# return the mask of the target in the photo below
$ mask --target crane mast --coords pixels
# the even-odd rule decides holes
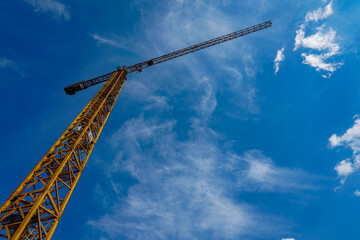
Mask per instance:
[[[85,81],[79,82],[65,88],[66,93],[71,95],[81,90],[102,82],[106,82],[103,86],[34,168],[0,208],[0,239],[51,239],[58,223],[91,153],[106,122],[119,94],[128,74],[136,71],[139,72],[143,69],[214,45],[270,27],[272,21],[267,22],[226,35],[143,62],[130,66],[118,67],[116,71]]]

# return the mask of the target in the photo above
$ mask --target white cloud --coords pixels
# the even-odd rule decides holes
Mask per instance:
[[[329,28],[331,29],[326,33],[324,33],[324,28],[322,27],[317,28],[317,32],[314,34],[307,37],[305,37],[305,27],[303,24],[298,31],[297,29],[295,41],[295,46],[294,50],[296,50],[300,47],[313,49],[321,51],[322,50],[329,50],[329,52],[333,54],[331,56],[339,52],[339,45],[334,42],[335,40],[336,33],[333,29]]]
[[[129,140],[131,140],[139,145],[141,144],[137,142],[137,139],[151,139],[154,135],[159,134],[163,132],[166,132],[173,128],[176,123],[176,121],[168,121],[162,124],[154,124],[151,122],[146,122],[144,121],[144,117],[142,114],[139,118],[128,121],[124,124],[124,127],[120,129],[117,133],[113,135],[111,141],[113,144],[117,144],[120,140],[124,138],[124,136]]]
[[[14,70],[19,73],[22,77],[24,77],[24,73],[20,70],[19,66],[15,62],[5,58],[0,58],[0,68],[8,68]]]
[[[308,12],[305,18],[305,23],[301,25],[296,32],[295,43],[294,51],[300,48],[310,49],[310,51],[301,53],[301,56],[304,58],[303,63],[309,65],[314,68],[319,72],[323,71],[327,73],[321,75],[325,78],[328,78],[337,70],[343,65],[343,63],[337,62],[329,62],[330,58],[334,56],[339,54],[340,47],[335,41],[336,36],[336,32],[331,27],[327,32],[325,29],[325,24],[321,26],[316,28],[316,32],[311,35],[306,37],[305,30],[308,22],[313,21],[317,22],[317,21],[325,19],[333,13],[332,6],[332,2],[330,2],[324,9],[320,8],[317,10],[312,12]],[[318,53],[313,53],[314,50],[318,51]]]
[[[124,45],[118,41],[113,39],[107,38],[104,37],[97,34],[90,34],[90,35],[93,39],[97,41],[97,43],[102,44],[108,45],[119,48],[124,48]]]
[[[114,160],[105,159],[100,164],[107,172],[113,193],[109,196],[97,190],[96,194],[100,196],[102,203],[113,203],[110,213],[88,222],[92,227],[111,239],[117,239],[125,236],[131,239],[236,239],[242,236],[250,236],[256,237],[275,229],[278,222],[276,218],[261,213],[253,206],[233,197],[241,191],[297,191],[311,188],[303,179],[309,179],[309,176],[301,171],[276,166],[272,161],[257,150],[248,151],[242,156],[231,154],[223,153],[217,142],[217,137],[212,130],[205,127],[194,131],[191,138],[184,141],[179,141],[174,133],[175,121],[165,121],[161,123],[155,119],[145,119],[142,115],[139,118],[128,120],[111,139],[115,149],[120,147]],[[118,192],[118,184],[116,177],[119,173],[125,171],[137,180],[137,184],[131,187],[125,196]],[[238,180],[238,185],[233,183],[234,178]],[[147,149],[148,144],[152,147]]]
[[[144,107],[144,110],[149,110],[153,109],[160,110],[167,110],[171,108],[168,103],[168,101],[167,97],[163,96],[160,96],[153,95],[149,96],[149,97],[147,101],[150,103],[148,105]]]
[[[331,135],[330,139],[329,137],[330,146],[333,147],[339,146],[341,143],[341,141],[340,136],[339,138],[336,134],[332,134],[334,135]]]
[[[217,102],[214,89],[212,84],[208,78],[206,77],[202,77],[199,82],[199,88],[203,89],[204,94],[202,94],[200,99],[199,104],[196,104],[196,109],[201,116],[202,119],[206,120],[213,112],[216,108],[217,104]]]
[[[296,240],[293,238],[284,238],[281,240]]]
[[[178,141],[173,133],[174,121],[167,121],[160,123],[155,119],[145,120],[141,117],[127,121],[121,129],[113,136],[111,141],[123,149],[112,162],[105,164],[110,178],[114,181],[114,176],[123,171],[128,171],[139,183],[129,189],[127,196],[118,201],[114,201],[113,211],[97,220],[89,221],[90,225],[114,239],[124,236],[133,239],[203,239],[206,235],[208,239],[230,239],[249,234],[257,227],[261,233],[265,230],[260,224],[260,216],[247,204],[233,199],[225,187],[230,179],[223,178],[230,172],[223,173],[221,153],[208,134],[212,135],[211,131],[203,130],[194,135],[195,139],[187,141]],[[150,144],[152,148],[144,151],[144,146]],[[269,217],[262,216],[266,223]]]
[[[347,176],[348,176],[354,172],[355,170],[351,161],[347,160],[343,160],[337,164],[334,169],[335,169],[339,177],[341,177],[341,183],[344,183]]]
[[[341,183],[344,183],[347,177],[352,174],[360,168],[360,120],[355,115],[355,123],[351,128],[347,129],[345,133],[341,137],[333,133],[329,139],[329,144],[331,148],[342,146],[347,147],[351,149],[353,153],[352,158],[340,161],[335,167],[336,172],[341,179]]]
[[[238,181],[242,188],[249,189],[255,188],[256,189],[266,191],[288,191],[310,189],[316,188],[310,184],[309,185],[310,180],[315,178],[300,170],[292,169],[281,167],[277,167],[270,158],[263,155],[260,151],[256,150],[252,150],[244,153],[244,156],[236,156],[235,158],[241,161],[237,161],[239,165],[233,166],[243,170],[239,170],[237,175]],[[247,181],[243,182],[245,178]]]
[[[9,68],[16,69],[18,68],[16,63],[12,61],[5,58],[0,58],[0,68]]]
[[[340,63],[326,63],[325,61],[327,58],[322,55],[312,54],[308,54],[302,53],[301,56],[304,57],[304,61],[302,62],[305,64],[307,64],[315,68],[317,72],[318,71],[322,71],[321,70],[329,72],[327,75],[321,75],[325,78],[328,78],[332,75],[330,74],[334,72],[338,69],[344,64]]]
[[[285,59],[284,52],[284,46],[283,48],[278,50],[277,53],[277,54],[274,61],[275,75],[276,75],[279,70],[279,63]]]
[[[358,154],[360,151],[360,119],[356,117],[354,124],[351,128],[347,129],[345,133],[341,136],[337,136],[336,134],[333,134],[329,139],[331,147],[335,147],[338,146],[343,145],[351,148],[354,154]]]
[[[320,8],[314,11],[310,12],[308,12],[305,18],[305,21],[308,22],[313,21],[317,22],[317,21],[325,19],[331,15],[333,14],[332,3],[332,1],[330,1],[330,3],[324,8]]]
[[[67,7],[62,3],[58,1],[52,0],[25,0],[25,1],[33,6],[35,10],[35,12],[42,12],[51,14],[54,18],[62,19],[66,20],[70,20],[70,13]]]
[[[126,87],[127,88],[122,91],[126,91],[126,95],[130,98],[131,98],[131,101],[136,101],[146,105],[143,108],[143,110],[162,111],[172,109],[172,107],[168,104],[169,98],[166,96],[160,95],[156,93],[156,89],[152,88],[154,86],[149,84],[144,84],[144,82],[142,78],[142,82],[132,79],[132,81],[127,82]]]
[[[357,189],[354,193],[355,196],[360,197],[360,191]]]

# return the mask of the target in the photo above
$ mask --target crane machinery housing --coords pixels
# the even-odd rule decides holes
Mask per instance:
[[[128,74],[135,72],[140,72],[145,68],[215,45],[246,35],[271,27],[271,20],[263,23],[225,35],[155,58],[129,66],[123,66],[112,72],[89,80],[79,82],[64,88],[66,94],[72,95],[79,91],[100,83],[106,82],[55,143],[37,164],[0,208],[0,239],[16,240],[21,239],[51,239],[58,223],[93,149],[104,126],[115,103]]]

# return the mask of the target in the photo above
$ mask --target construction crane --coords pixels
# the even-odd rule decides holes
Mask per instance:
[[[135,72],[140,72],[145,68],[209,47],[268,28],[272,26],[271,20],[263,23],[216,38],[143,62],[130,66],[123,66],[112,72],[89,80],[79,82],[64,88],[67,94],[72,95],[79,91],[100,83],[105,82],[103,86],[44,156],[0,208],[0,239],[51,239],[53,234],[74,189],[114,105],[128,74]]]

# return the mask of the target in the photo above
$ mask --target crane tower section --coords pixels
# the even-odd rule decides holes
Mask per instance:
[[[126,79],[126,71],[115,71],[106,83],[72,123],[19,186],[0,208],[0,239],[50,239],[57,225],[89,157],[113,107],[123,85]]]

